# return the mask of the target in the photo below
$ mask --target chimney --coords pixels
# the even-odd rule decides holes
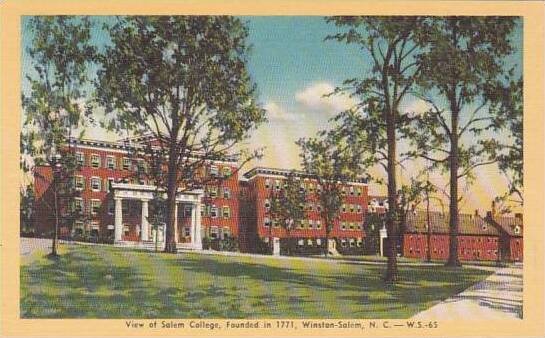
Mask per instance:
[[[497,214],[496,213],[496,204],[494,200],[493,200],[491,204],[491,217],[494,218],[495,218]]]
[[[515,218],[519,219],[522,223],[523,220],[523,214],[521,213],[515,213]]]
[[[479,210],[477,209],[475,209],[474,214],[475,217],[479,217],[480,215],[479,214]]]

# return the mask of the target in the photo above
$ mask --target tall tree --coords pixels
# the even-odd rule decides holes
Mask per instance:
[[[111,117],[108,127],[118,131],[129,129],[136,135],[152,135],[152,140],[145,151],[147,156],[153,157],[154,172],[159,173],[166,169],[166,175],[154,175],[155,184],[167,191],[166,252],[176,252],[174,232],[176,192],[202,187],[204,176],[201,171],[211,160],[223,158],[229,154],[241,156],[242,163],[258,154],[236,149],[237,145],[248,136],[251,130],[265,120],[265,112],[257,104],[255,98],[255,87],[247,71],[248,46],[246,40],[249,32],[240,19],[228,16],[135,16],[121,18],[110,30],[112,45],[107,47],[101,59],[102,68],[98,72],[99,79],[97,83],[98,100]]]
[[[449,215],[450,241],[448,266],[461,266],[458,256],[458,218],[460,198],[458,188],[458,181],[463,178],[472,181],[474,168],[495,162],[496,158],[485,158],[490,145],[482,141],[487,135],[483,132],[490,128],[493,121],[488,109],[490,101],[486,94],[488,86],[511,72],[503,66],[504,60],[513,50],[509,36],[515,25],[515,19],[510,17],[433,17],[426,20],[426,28],[420,37],[423,51],[417,60],[421,70],[419,82],[422,91],[419,97],[431,107],[428,111],[415,117],[415,126],[410,137],[416,145],[414,154],[433,162],[433,166],[442,168],[449,176]]]
[[[524,200],[523,191],[523,81],[520,77],[517,81],[511,81],[505,85],[500,81],[489,88],[487,95],[491,102],[490,112],[493,117],[493,121],[491,129],[505,135],[505,139],[501,141],[497,139],[493,139],[485,140],[490,157],[497,159],[499,168],[509,180],[509,185],[507,193],[500,198],[506,203],[513,202],[518,205],[522,205]]]
[[[37,16],[30,19],[27,28],[32,37],[30,45],[27,50],[32,62],[32,71],[27,72],[26,79],[30,89],[22,95],[22,102],[24,110],[21,138],[22,168],[26,173],[37,165],[48,165],[53,169],[57,168],[52,182],[48,181],[52,178],[35,175],[36,179],[45,180],[51,184],[54,194],[61,198],[72,198],[74,191],[66,189],[60,189],[61,185],[66,186],[76,165],[69,140],[73,137],[83,137],[83,132],[77,133],[77,129],[85,125],[86,115],[90,115],[90,107],[84,103],[87,96],[85,89],[88,82],[88,66],[94,61],[95,49],[89,44],[90,36],[90,22],[87,18],[63,16]],[[59,201],[55,200],[55,206],[50,206],[56,217],[52,254],[56,255],[56,244],[59,221]]]
[[[321,217],[324,222],[326,235],[326,248],[325,253],[327,257],[329,250],[329,240],[330,234],[339,215],[343,200],[344,192],[348,182],[357,178],[357,173],[361,172],[362,165],[361,150],[362,145],[361,139],[354,135],[347,135],[333,131],[320,131],[317,137],[309,138],[301,138],[296,143],[300,148],[301,166],[306,173],[318,183],[317,196],[318,202],[321,207],[320,212]]]
[[[361,48],[363,57],[371,62],[371,70],[362,70],[363,76],[345,80],[343,86],[336,88],[335,93],[346,92],[358,100],[357,106],[338,115],[336,119],[341,122],[340,128],[351,134],[357,130],[363,130],[366,141],[367,163],[378,163],[384,168],[387,178],[388,198],[389,208],[386,219],[387,234],[390,244],[387,252],[388,260],[385,282],[394,282],[398,279],[397,269],[398,217],[396,172],[400,161],[397,146],[400,131],[406,124],[406,114],[399,110],[403,100],[410,92],[419,71],[415,56],[420,50],[415,41],[415,35],[419,34],[422,18],[418,17],[336,17],[328,18],[327,22],[331,22],[345,31],[327,37],[326,39],[353,44]]]
[[[305,207],[306,196],[304,191],[300,189],[299,181],[295,179],[295,173],[291,172],[287,177],[282,187],[278,190],[275,186],[271,195],[270,202],[271,204],[269,212],[274,221],[279,223],[279,224],[286,232],[288,243],[288,255],[291,255],[290,233],[294,226],[304,219],[306,215],[306,205]],[[270,238],[268,242],[272,243],[272,238]]]

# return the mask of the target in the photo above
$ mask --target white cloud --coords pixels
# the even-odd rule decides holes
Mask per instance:
[[[280,120],[287,121],[294,121],[302,117],[294,113],[290,112],[281,106],[277,103],[273,101],[268,101],[263,107],[267,112],[267,116],[270,121],[276,120],[276,121]]]
[[[333,84],[326,82],[317,82],[295,93],[295,101],[307,109],[316,112],[323,112],[335,114],[352,107],[357,102],[351,98],[346,94],[339,94],[326,97],[323,96],[333,92],[335,88]]]
[[[422,114],[427,111],[431,109],[432,107],[429,103],[421,99],[416,98],[406,102],[402,105],[401,110],[405,113],[413,115],[417,115]]]

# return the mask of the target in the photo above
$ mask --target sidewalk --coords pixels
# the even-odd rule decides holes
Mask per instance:
[[[487,278],[462,292],[420,313],[412,318],[417,319],[447,318],[450,320],[489,320],[522,319],[523,291],[523,282],[522,275],[523,269],[521,263],[516,265],[499,269]]]

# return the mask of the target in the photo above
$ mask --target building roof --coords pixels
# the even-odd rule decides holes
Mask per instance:
[[[293,173],[295,176],[305,178],[313,178],[313,175],[307,173],[303,171],[297,170],[281,169],[277,168],[263,167],[255,167],[247,172],[243,175],[245,178],[250,179],[256,176],[261,175],[286,176],[287,176]],[[352,179],[347,182],[356,183],[367,184],[367,180],[364,178],[355,178],[357,179]]]
[[[486,219],[480,216],[471,214],[459,214],[459,227],[458,231],[460,235],[477,235],[498,236],[499,232],[497,228],[486,221]],[[427,233],[427,213],[422,211],[417,211],[415,212],[411,212],[407,215],[406,226],[406,232],[415,233]],[[437,234],[450,234],[449,223],[449,214],[434,211],[430,213],[430,221],[432,233]]]
[[[486,220],[498,228],[506,233],[510,236],[518,237],[522,237],[522,232],[523,222],[522,217],[499,216],[491,217],[491,215],[487,215]]]

